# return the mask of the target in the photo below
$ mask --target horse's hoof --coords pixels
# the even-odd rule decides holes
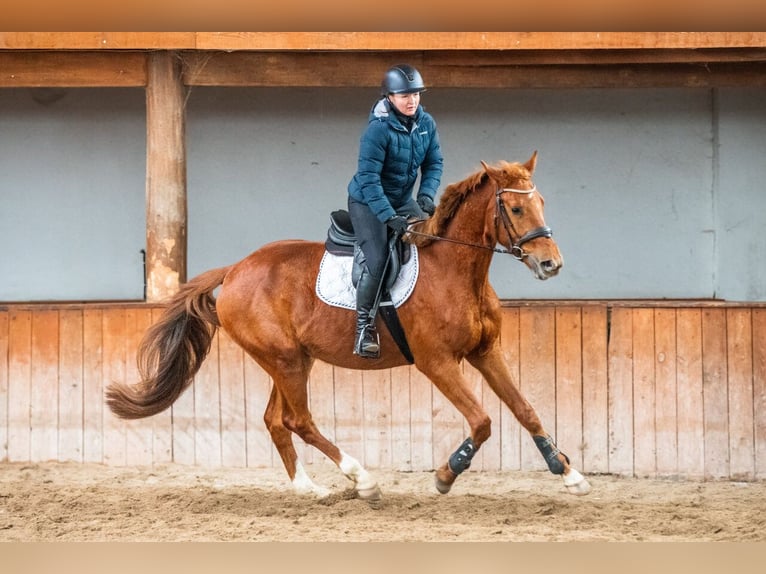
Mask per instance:
[[[435,476],[435,486],[438,492],[442,494],[446,494],[449,492],[457,477],[446,465],[436,471]]]
[[[452,484],[448,484],[444,482],[443,482],[437,477],[435,480],[435,486],[438,492],[442,494],[446,494],[450,492]]]
[[[378,484],[372,487],[361,489],[357,489],[357,494],[360,499],[366,501],[371,508],[376,510],[381,508],[382,504],[382,494]]]
[[[569,473],[563,476],[564,483],[569,493],[576,496],[583,496],[588,494],[591,490],[591,486],[587,480],[575,469],[571,468]]]

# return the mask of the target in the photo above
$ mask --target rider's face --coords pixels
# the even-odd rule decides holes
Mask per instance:
[[[420,92],[408,94],[390,94],[389,99],[393,106],[402,114],[408,116],[414,116],[420,102]]]

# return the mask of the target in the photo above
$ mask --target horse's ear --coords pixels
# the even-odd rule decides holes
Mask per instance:
[[[499,170],[496,169],[490,166],[485,162],[481,159],[481,163],[487,175],[496,179],[498,178],[499,174]]]
[[[535,150],[532,155],[530,159],[524,164],[524,166],[529,172],[531,175],[534,171],[536,166],[538,152]]]

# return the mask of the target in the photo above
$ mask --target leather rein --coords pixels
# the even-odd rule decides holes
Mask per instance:
[[[511,188],[497,188],[496,195],[495,229],[497,229],[498,214],[508,237],[513,241],[514,236],[518,238],[513,244],[510,250],[469,242],[462,241],[415,231],[409,230],[406,233],[458,244],[492,251],[496,253],[509,254],[520,261],[529,255],[523,249],[523,245],[528,242],[541,237],[552,238],[552,229],[547,226],[540,226],[520,236],[516,231],[504,205],[501,199],[502,193],[513,193],[530,194],[536,191],[536,186],[529,190],[523,190]]]

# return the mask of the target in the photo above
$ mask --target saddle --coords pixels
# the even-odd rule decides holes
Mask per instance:
[[[411,255],[409,245],[404,243],[397,235],[391,235],[388,240],[389,260],[376,303],[373,316],[379,311],[387,327],[398,347],[409,363],[414,364],[414,359],[401,324],[395,307],[391,300],[390,291],[394,284],[402,266],[408,262]],[[355,234],[349,213],[345,210],[337,210],[330,213],[330,225],[325,243],[325,249],[330,253],[337,256],[353,256],[352,273],[352,284],[356,287],[363,268],[366,263],[366,259],[356,240]]]
[[[352,268],[352,283],[355,287],[366,260],[364,255],[357,243],[355,234],[349,213],[345,210],[337,210],[330,213],[330,225],[325,243],[325,247],[328,252],[337,256],[353,256],[354,260]],[[391,235],[388,242],[388,249],[391,256],[384,280],[383,291],[388,292],[394,284],[402,265],[406,264],[409,260],[411,252],[408,245],[402,241],[398,236]]]

